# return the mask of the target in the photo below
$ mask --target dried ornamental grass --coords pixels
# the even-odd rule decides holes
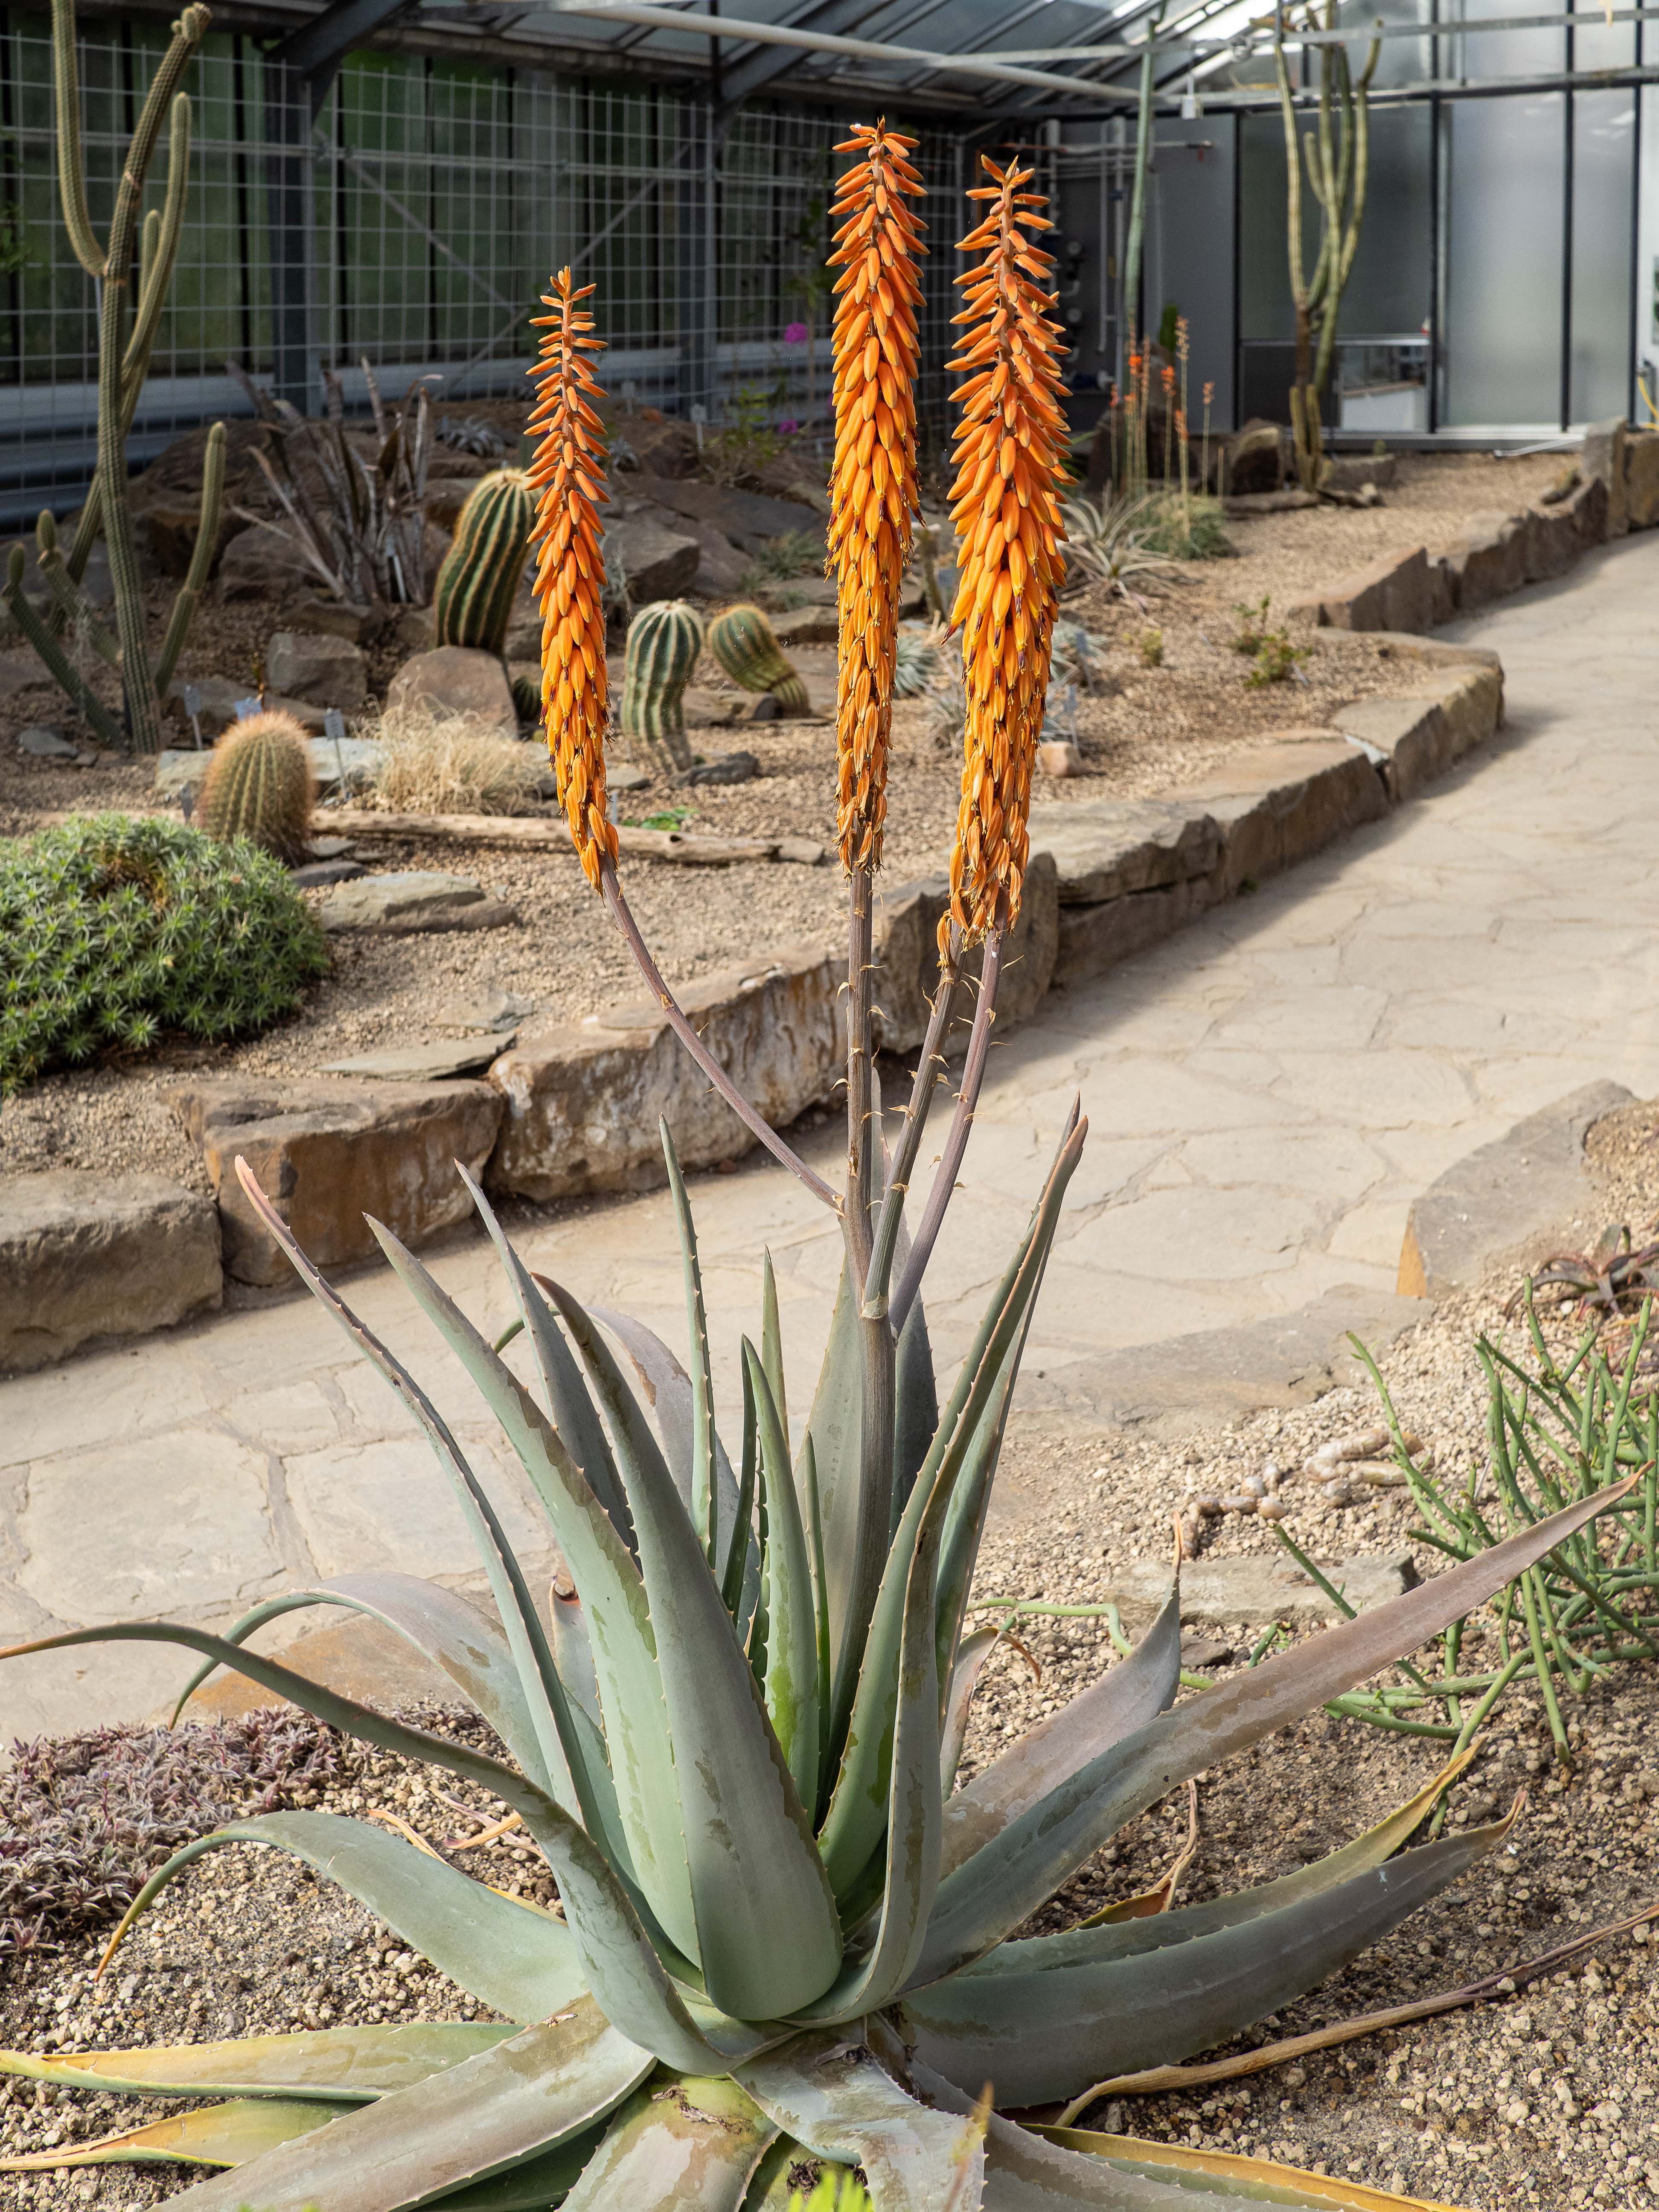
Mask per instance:
[[[531,539],[538,552],[536,595],[543,613],[542,707],[558,797],[588,882],[599,889],[602,860],[616,860],[619,841],[607,814],[604,748],[607,721],[604,563],[597,504],[606,501],[604,428],[586,395],[602,396],[582,354],[602,349],[605,342],[592,336],[593,318],[579,307],[595,288],[574,289],[567,267],[544,302],[554,313],[535,320],[546,332],[532,375],[540,389],[530,428],[542,434],[530,475],[541,501]]]
[[[441,715],[422,704],[389,710],[375,733],[382,760],[371,803],[386,811],[410,813],[511,814],[527,811],[535,799],[544,770],[541,754],[532,746],[507,737],[475,713]]]
[[[969,196],[992,203],[984,220],[962,243],[963,252],[983,252],[982,264],[956,281],[965,286],[964,331],[953,364],[969,377],[956,395],[963,408],[951,509],[960,545],[961,582],[951,621],[963,630],[967,705],[961,802],[951,866],[951,915],[969,945],[1017,918],[1025,866],[1030,781],[1048,678],[1056,598],[1065,574],[1064,528],[1054,486],[1068,435],[1060,404],[1059,325],[1046,315],[1053,296],[1042,289],[1053,262],[1028,234],[1049,228],[1043,197],[1022,191],[1033,173],[981,160],[993,181]]]
[[[915,309],[922,296],[915,267],[921,227],[904,201],[924,189],[905,154],[916,142],[878,125],[860,126],[836,150],[859,156],[842,180],[834,212],[841,220],[830,265],[841,268],[833,337],[836,430],[828,548],[837,585],[840,635],[837,712],[838,835],[844,868],[871,871],[880,864],[900,591],[917,506],[914,385],[920,353]]]

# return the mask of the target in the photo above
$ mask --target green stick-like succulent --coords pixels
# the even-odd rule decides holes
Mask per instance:
[[[747,690],[772,693],[781,708],[805,713],[810,702],[799,672],[784,653],[763,611],[751,605],[741,605],[723,610],[709,625],[708,645],[724,671]]]
[[[453,544],[440,569],[433,597],[435,644],[471,647],[501,654],[504,650],[515,598],[529,550],[530,532],[536,514],[536,495],[526,471],[514,468],[495,471],[480,479],[462,508]]]

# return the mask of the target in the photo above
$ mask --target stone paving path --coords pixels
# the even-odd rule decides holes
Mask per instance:
[[[1650,823],[1659,715],[1659,534],[1593,554],[1567,580],[1523,593],[1464,632],[1502,653],[1510,721],[1492,746],[1431,794],[1081,990],[1051,996],[1042,1017],[999,1048],[965,1176],[933,1269],[933,1327],[941,1355],[957,1350],[1025,1217],[1073,1092],[1081,1089],[1092,1129],[1047,1280],[1025,1366],[1052,1376],[1092,1354],[1287,1313],[1340,1285],[1387,1303],[1409,1200],[1448,1165],[1519,1118],[1597,1076],[1659,1092],[1659,874]],[[459,1516],[392,1396],[311,1300],[295,1297],[0,1385],[0,1639],[160,1613],[213,1624],[294,1583],[383,1564],[459,1581],[471,1566]],[[840,1256],[830,1221],[786,1176],[750,1161],[736,1176],[702,1176],[693,1188],[725,1405],[732,1406],[737,1334],[757,1325],[761,1247],[775,1251],[798,1419],[815,1372]],[[663,1194],[576,1209],[523,1239],[532,1261],[595,1303],[632,1310],[680,1344],[684,1297],[669,1207]],[[131,1644],[11,1662],[0,1678],[0,1738],[146,1713],[180,1680],[180,1655]],[[500,1468],[509,1527],[536,1553],[532,1504],[460,1376],[385,1271],[362,1273],[347,1291],[372,1325],[412,1359],[484,1469]],[[446,1286],[492,1333],[509,1317],[506,1294],[477,1241],[434,1259]],[[837,1133],[828,1125],[810,1139],[816,1164],[833,1173]]]

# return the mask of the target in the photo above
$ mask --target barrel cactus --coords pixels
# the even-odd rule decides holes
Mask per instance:
[[[663,740],[684,728],[683,695],[705,641],[704,624],[696,611],[684,600],[651,604],[635,617],[628,633],[621,727],[625,735]]]
[[[536,499],[528,473],[520,468],[493,471],[478,481],[459,514],[453,544],[440,569],[433,600],[435,644],[471,647],[500,654],[503,652],[518,587],[527,555]]]
[[[710,625],[708,643],[722,669],[746,690],[771,693],[781,708],[805,713],[810,702],[799,673],[784,653],[763,611],[745,603],[723,611]]]
[[[301,724],[288,712],[262,712],[236,725],[215,747],[206,769],[198,807],[203,829],[220,842],[243,836],[281,859],[293,860],[304,851],[310,831],[313,785],[307,738]]]

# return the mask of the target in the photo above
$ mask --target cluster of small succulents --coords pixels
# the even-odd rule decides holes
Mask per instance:
[[[107,814],[74,820],[0,849],[0,1095],[8,1094],[57,1062],[82,1062],[104,1048],[148,1049],[168,1029],[201,1038],[225,1037],[260,1028],[294,1008],[304,983],[325,972],[329,960],[324,937],[280,863],[243,838],[226,845],[170,817]]]

